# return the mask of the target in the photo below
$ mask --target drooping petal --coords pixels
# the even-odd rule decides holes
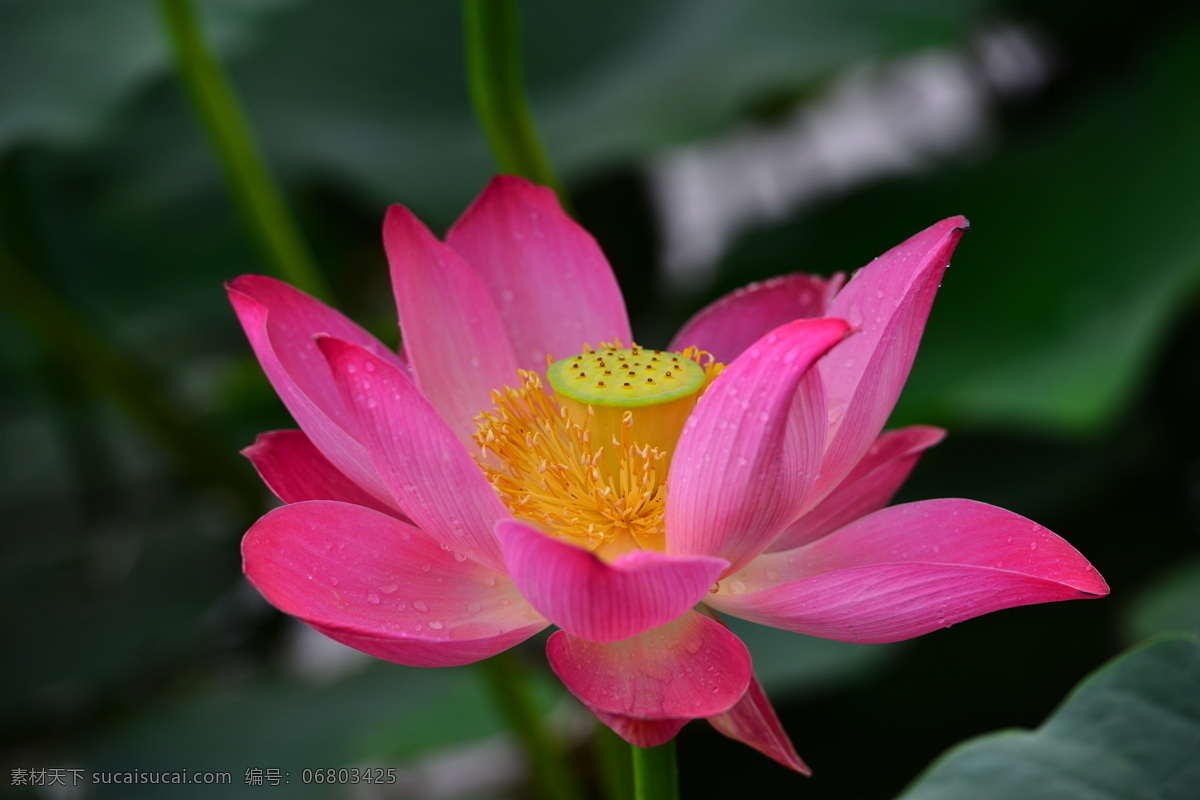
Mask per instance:
[[[384,242],[390,266],[405,351],[419,388],[464,442],[468,442],[475,429],[473,418],[481,411],[491,408],[490,391],[508,385],[518,385],[517,363],[504,324],[487,288],[457,252],[436,239],[420,221],[403,206],[391,206],[384,222]]]
[[[496,527],[509,573],[524,597],[550,621],[572,635],[595,642],[615,642],[674,621],[704,598],[728,563],[720,558],[675,556],[653,551],[634,550],[607,564],[592,553],[514,520],[501,520]]]
[[[942,499],[885,508],[801,548],[762,556],[743,570],[722,581],[720,592],[708,596],[705,603],[729,614],[776,627],[825,638],[859,642],[891,642],[910,638],[989,612],[1022,605],[1107,595],[1109,587],[1084,557],[1063,539],[1025,518],[994,506],[967,500]]]
[[[604,713],[646,719],[690,719],[713,716],[729,709],[742,697],[750,681],[752,671],[749,653],[744,644],[721,624],[691,610],[672,623],[619,642],[605,644],[588,641],[559,630],[548,641],[547,652],[551,668],[573,694],[588,707]]]
[[[818,276],[799,274],[787,275],[748,285],[719,299],[697,313],[677,333],[668,349],[676,353],[693,346],[712,353],[721,363],[730,363],[752,344],[772,330],[793,320],[838,315],[826,313],[832,299],[844,281],[844,276],[840,272],[828,279]]]
[[[798,384],[813,363],[848,332],[846,322],[833,319],[798,320],[772,331],[743,353],[719,375],[700,398],[682,433],[670,468],[666,504],[666,531],[668,552],[717,556],[729,560],[735,570],[765,549],[796,516],[815,465],[799,465],[784,457],[783,435]]]
[[[293,417],[321,452],[335,467],[378,499],[386,502],[389,497],[357,436],[357,423],[347,409],[313,340],[314,335],[324,333],[361,345],[400,370],[408,369],[402,359],[345,317],[317,300],[282,282],[265,276],[245,275],[227,284],[228,295],[264,372]]]
[[[245,536],[242,546],[244,569],[249,580],[271,604],[338,641],[380,658],[412,666],[452,666],[474,662],[509,648],[546,627],[547,623],[525,602],[508,577],[446,550],[417,528],[373,510],[339,502],[308,501],[276,508],[257,522]]]
[[[945,431],[929,426],[911,426],[881,435],[845,479],[816,506],[805,513],[783,533],[768,550],[774,552],[789,550],[807,544],[864,516],[887,505],[911,472],[923,452],[944,439]]]
[[[399,506],[414,523],[438,541],[494,569],[503,570],[503,560],[494,531],[495,522],[510,515],[480,469],[437,411],[402,372],[359,346],[328,337],[319,337],[318,346],[331,365],[334,378],[356,416],[376,470]]]
[[[609,265],[594,238],[564,212],[552,191],[515,176],[497,176],[447,234],[447,244],[462,256],[487,287],[510,335],[519,367],[530,370],[543,370],[547,353],[558,359],[581,353],[585,343],[594,346],[619,339],[628,346],[632,337],[622,295]]]
[[[839,483],[879,435],[909,374],[935,295],[955,247],[969,223],[961,216],[947,219],[910,238],[858,271],[832,301],[828,315],[846,319],[859,330],[819,364],[829,404],[831,434],[816,494],[821,497]]]
[[[608,713],[589,707],[598,719],[626,741],[635,746],[645,748],[660,746],[671,740],[691,719],[685,718],[645,719]]]
[[[709,722],[720,732],[755,749],[788,768],[806,775],[812,775],[811,771],[796,752],[757,677],[753,677],[743,698],[728,711],[710,718]]]
[[[251,461],[270,490],[284,503],[294,503],[312,500],[333,500],[367,507],[394,516],[401,514],[394,506],[380,502],[334,467],[320,452],[301,430],[282,430],[262,433],[250,447],[245,448],[242,452]]]

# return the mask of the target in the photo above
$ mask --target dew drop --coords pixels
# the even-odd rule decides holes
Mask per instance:
[[[439,621],[433,620],[428,623],[428,628],[435,630],[440,630],[445,626]]]
[[[429,572],[432,568],[432,564],[428,563],[423,563],[425,564],[422,564],[421,568],[423,572]]]
[[[427,613],[429,609],[427,604],[421,600],[415,600],[412,605],[415,610],[421,613]]]
[[[374,605],[379,604],[381,600],[380,596],[376,593],[372,592],[373,593],[368,594],[366,599],[370,603]]]
[[[746,591],[746,586],[744,582],[737,580],[729,582],[729,590],[731,594],[738,595],[744,594]]]
[[[393,583],[394,584],[389,584],[379,587],[379,589],[382,593],[390,595],[398,590],[398,585]]]
[[[331,585],[336,586],[340,583],[340,579],[335,576],[330,576],[329,580]]]
[[[454,552],[454,557],[457,562],[464,562],[467,560],[467,556],[464,554],[458,551]]]
[[[1030,542],[1029,549],[1034,552],[1037,548],[1037,543],[1035,542]]]
[[[473,602],[467,605],[467,611],[473,614],[478,613],[481,609],[481,605],[477,602]]]
[[[698,652],[702,648],[702,643],[698,640],[688,643],[686,648],[689,653],[694,654]]]
[[[496,579],[494,575],[488,575],[483,578],[483,585],[490,587],[494,587],[496,584]]]
[[[369,361],[365,363],[365,369],[369,372],[376,372],[376,365],[373,361]]]

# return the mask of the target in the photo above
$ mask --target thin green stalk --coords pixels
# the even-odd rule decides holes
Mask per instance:
[[[91,326],[37,274],[5,250],[0,249],[0,304],[33,335],[46,352],[83,380],[92,390],[107,397],[125,410],[166,448],[185,472],[206,483],[231,486],[239,491],[240,499],[248,505],[257,505],[257,492],[238,479],[248,471],[236,456],[214,445],[211,437],[180,412],[162,393],[156,381],[138,364],[129,358]]]
[[[566,198],[536,131],[523,83],[520,54],[520,26],[515,0],[464,0],[465,32],[468,82],[473,105],[501,170],[506,173],[521,175],[536,183],[553,188],[565,206]]]
[[[272,272],[311,294],[329,300],[331,296],[271,174],[229,80],[205,41],[191,0],[158,0],[168,29],[182,79],[222,164],[231,191],[244,221]]]
[[[636,800],[678,800],[678,773],[676,761],[675,740],[671,739],[667,744],[651,748],[643,748],[632,746],[632,754]]]
[[[510,651],[494,656],[480,663],[481,670],[501,711],[523,746],[537,793],[546,800],[582,800],[584,795],[568,765],[562,745],[546,727],[544,718],[536,707],[523,667],[515,654]]]

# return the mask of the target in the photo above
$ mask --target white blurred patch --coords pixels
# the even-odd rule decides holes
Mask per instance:
[[[821,98],[797,109],[777,125],[746,128],[716,141],[677,149],[650,166],[650,188],[663,232],[662,266],[669,289],[699,291],[710,283],[717,262],[735,236],[751,226],[793,215],[808,205],[867,182],[926,169],[940,160],[982,146],[991,127],[991,107],[996,100],[1017,100],[1044,85],[1053,72],[1049,48],[1028,30],[1008,25],[981,34],[968,51],[931,51],[884,64],[859,67],[837,80]]]

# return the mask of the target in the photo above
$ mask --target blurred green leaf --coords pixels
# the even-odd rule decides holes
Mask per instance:
[[[1200,779],[1200,653],[1200,643],[1190,638],[1173,638],[1146,645],[1112,661],[1087,678],[1040,728],[1033,732],[1006,731],[972,740],[948,752],[925,772],[900,797],[904,800],[1010,800],[1017,797],[1026,800],[1192,800]]]
[[[1193,18],[1103,83],[1030,120],[988,158],[862,191],[792,224],[750,236],[725,262],[727,286],[792,269],[821,272],[852,269],[939,219],[964,212],[972,221],[939,296],[917,361],[893,423],[966,421],[1084,435],[1106,424],[1124,407],[1147,372],[1153,351],[1182,307],[1195,300],[1200,272],[1200,106],[1185,101],[1200,73],[1200,27]]]
[[[903,649],[905,645],[864,645],[817,638],[756,624],[733,618],[722,619],[750,649],[756,674],[773,700],[779,701],[836,688],[840,689],[880,671]]]
[[[364,667],[332,682],[318,683],[295,677],[254,675],[184,687],[112,723],[94,728],[89,737],[64,757],[91,770],[208,770],[232,772],[232,784],[219,790],[222,797],[261,797],[267,787],[244,784],[246,769],[278,769],[289,774],[288,797],[349,796],[348,788],[303,784],[302,770],[370,764],[403,767],[414,759],[501,735],[506,728],[481,678],[472,668],[416,669],[370,660]],[[541,670],[534,675],[538,705],[548,713],[564,690]],[[162,788],[150,786],[107,787],[95,797],[159,797]],[[212,786],[173,786],[171,798],[212,798]]]
[[[96,134],[133,93],[172,68],[161,21],[153,4],[144,0],[10,0],[0,4],[0,76],[0,106],[6,110],[0,118],[0,153],[25,142],[76,142]],[[245,47],[248,35],[264,13],[296,0],[208,0],[205,4],[213,38],[230,51]]]
[[[1160,576],[1137,596],[1125,611],[1123,628],[1126,639],[1135,641],[1168,632],[1188,632],[1200,636],[1200,560],[1193,560],[1176,566]]]

